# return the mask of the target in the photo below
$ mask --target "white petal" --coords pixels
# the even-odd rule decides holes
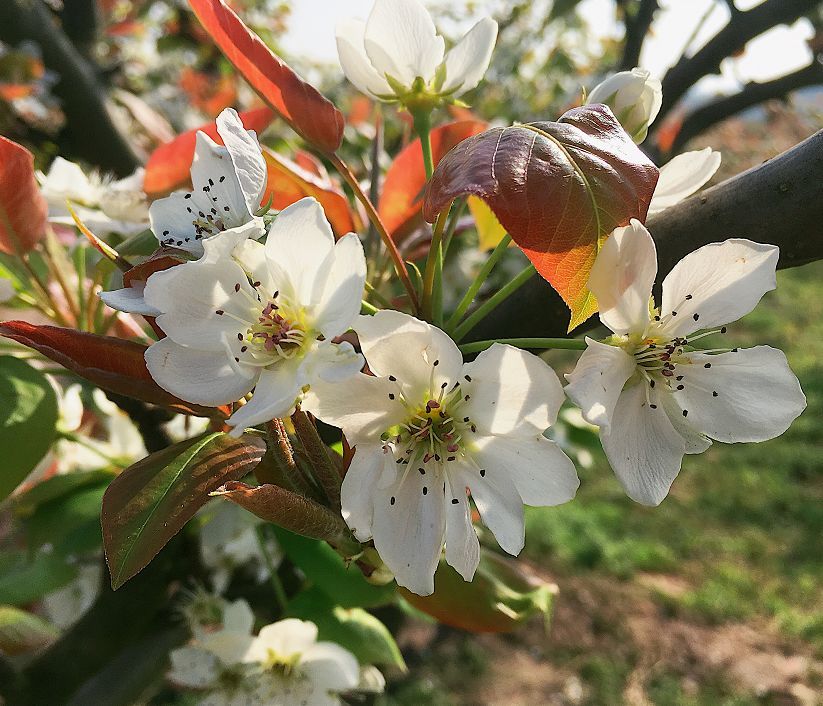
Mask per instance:
[[[444,541],[445,523],[442,485],[435,481],[437,487],[429,487],[432,483],[431,477],[422,475],[404,465],[399,472],[391,468],[386,469],[385,474],[397,474],[397,480],[392,483],[379,483],[374,492],[374,509],[372,530],[375,546],[380,556],[395,576],[398,584],[420,595],[430,595],[434,589],[434,574],[438,564]],[[422,494],[425,486],[428,493]]]
[[[219,263],[197,262],[187,263],[151,275],[145,287],[144,295],[146,304],[163,313],[157,316],[157,323],[168,336],[177,343],[206,351],[223,350],[223,335],[234,338],[238,332],[245,335],[256,314],[252,312],[250,300],[256,299],[256,291],[249,285],[245,272],[234,262],[225,260]]]
[[[436,327],[406,314],[390,310],[382,310],[371,316],[359,316],[353,327],[358,334],[362,350],[371,370],[384,378],[392,375],[398,379],[407,394],[415,398],[425,394],[437,396],[443,383],[450,387],[461,374],[463,359],[459,349],[449,336]]]
[[[216,219],[221,219],[227,228],[231,228],[245,223],[252,217],[254,209],[249,209],[229,152],[227,148],[216,144],[205,132],[198,131],[196,140],[195,153],[191,168],[191,176],[193,188],[192,199],[204,205],[202,209],[207,218],[209,213]]]
[[[363,443],[357,445],[354,456],[344,478],[341,489],[342,516],[358,540],[362,542],[368,541],[372,537],[373,495],[374,489],[387,463],[395,463],[391,454],[385,454],[380,443]]]
[[[649,320],[649,303],[652,288],[657,272],[657,258],[655,245],[649,233],[639,221],[633,219],[629,226],[618,228],[607,238],[596,260],[589,277],[588,286],[597,299],[601,322],[616,333],[643,332]]]
[[[341,383],[331,383],[316,379],[300,405],[326,423],[341,428],[352,445],[379,443],[381,435],[391,427],[401,422],[407,416],[407,412],[397,393],[397,385],[384,378],[379,378],[362,374],[358,374]]]
[[[690,353],[691,365],[679,365],[676,371],[684,376],[682,383],[685,389],[675,394],[682,409],[689,411],[687,420],[695,429],[716,440],[727,442],[755,442],[771,439],[784,433],[805,408],[806,400],[796,376],[792,372],[782,351],[765,345],[716,355]]]
[[[336,344],[326,341],[317,344],[317,346],[306,359],[305,363],[307,377],[314,383],[316,378],[328,383],[339,383],[352,377],[361,371],[366,363],[363,356],[355,352],[353,346],[347,342]]]
[[[472,497],[484,523],[494,535],[501,548],[512,555],[517,555],[523,548],[525,533],[523,502],[511,476],[507,473],[492,473],[490,469],[471,468],[465,467],[456,470],[457,480],[470,489]],[[459,504],[454,505],[450,504],[448,512],[459,512]],[[482,469],[486,471],[483,475],[479,474]]]
[[[732,239],[721,243],[715,243],[704,246],[686,256],[672,270],[663,281],[661,314],[666,332],[672,337],[686,335],[697,330],[733,322],[753,310],[764,294],[776,288],[776,269],[780,248],[741,239]]]
[[[302,387],[306,382],[305,376],[301,368],[301,360],[285,359],[263,370],[255,387],[251,400],[240,408],[227,420],[227,424],[234,427],[232,434],[240,436],[245,428],[290,415],[293,411]]]
[[[248,603],[244,600],[240,599],[233,602],[224,608],[223,615],[223,629],[226,631],[249,635],[253,632],[254,616]]]
[[[100,299],[108,306],[113,309],[124,312],[149,316],[156,316],[161,312],[157,309],[147,304],[144,297],[144,286],[136,286],[132,286],[117,290],[104,291],[99,293]]]
[[[442,37],[437,36],[432,18],[424,6],[417,0],[377,0],[367,20],[364,38],[365,50],[372,64],[381,75],[388,73],[406,86],[410,86],[416,77],[422,77],[426,83],[431,81],[444,56],[444,43]]]
[[[216,119],[217,130],[227,149],[249,213],[252,214],[260,208],[267,181],[267,168],[255,133],[244,128],[239,116],[233,108],[225,108]]]
[[[491,434],[522,434],[528,436],[541,433],[555,421],[564,399],[563,389],[555,373],[544,361],[528,352],[506,345],[496,344],[479,354],[475,361],[464,365],[460,380],[461,388],[469,398],[461,408],[461,415],[469,416],[481,431]]]
[[[685,446],[685,454],[698,454],[704,452],[712,445],[712,441],[696,429],[682,413],[682,409],[674,395],[670,394],[661,394],[657,398],[666,412],[674,428],[683,439]]]
[[[580,357],[573,371],[565,376],[569,382],[565,389],[565,393],[574,404],[579,407],[585,420],[604,429],[608,429],[615,406],[625,384],[636,368],[635,360],[621,348],[601,343],[586,337],[587,348]]]
[[[447,474],[446,478],[445,507],[446,519],[445,556],[447,563],[453,567],[466,581],[471,581],[479,564],[480,556],[480,547],[478,538],[471,519],[471,508],[466,496],[465,487]],[[458,503],[452,503],[456,499]]]
[[[301,669],[316,686],[324,690],[337,692],[352,689],[357,686],[359,679],[359,665],[357,660],[351,652],[336,644],[328,642],[318,642],[310,647],[304,652],[299,664]]]
[[[264,220],[260,217],[254,217],[246,223],[205,238],[201,241],[203,254],[198,263],[219,264],[228,259],[234,257],[241,266],[245,263],[240,261],[240,255],[249,260],[254,259],[250,253],[260,253],[255,260],[265,264],[265,255],[259,251],[265,247],[255,241],[265,233]],[[251,271],[244,267],[244,271]]]
[[[334,246],[334,236],[321,205],[314,198],[303,198],[282,210],[272,223],[265,247],[268,260],[287,274],[296,287],[295,295],[301,304],[311,304],[316,280],[320,266]]]
[[[685,449],[685,442],[675,429],[666,412],[660,403],[654,390],[649,391],[645,382],[639,382],[625,390],[620,396],[614,411],[610,428],[606,431],[600,431],[603,447],[612,468],[629,496],[637,502],[647,505],[657,505],[665,498],[674,479],[678,474]],[[658,408],[652,409],[647,402],[647,391],[652,404],[656,404]]]
[[[317,627],[313,622],[289,618],[263,627],[243,658],[243,662],[264,662],[271,651],[277,655],[288,658],[296,655],[300,655],[316,643],[317,635]]]
[[[218,657],[225,666],[239,665],[255,640],[251,635],[221,630],[213,633],[207,633],[199,639],[199,643],[202,647]]]
[[[196,647],[187,646],[173,650],[170,654],[171,669],[168,675],[170,681],[183,688],[200,689],[207,688],[217,680],[220,670],[220,666],[216,656],[207,651]]]
[[[460,95],[474,88],[483,77],[489,65],[497,36],[498,25],[492,18],[485,17],[473,26],[470,31],[445,55],[446,79],[442,90],[446,92],[454,89],[458,89],[455,95]]]
[[[236,401],[250,391],[255,381],[237,375],[224,352],[216,352],[197,350],[178,345],[169,337],[149,346],[145,353],[145,359],[152,378],[164,389],[182,399],[202,405],[215,406],[226,404]]]
[[[195,203],[193,198],[187,198],[183,192],[176,192],[167,197],[156,200],[151,205],[149,211],[151,229],[157,238],[160,245],[170,246],[185,250],[199,256],[202,252],[202,246],[193,222],[202,208]],[[192,208],[192,212],[187,211]]]
[[[316,312],[316,327],[328,340],[345,333],[349,329],[360,311],[366,276],[366,261],[362,245],[357,235],[349,233],[338,241],[320,265],[313,298]]]
[[[508,477],[517,490],[524,504],[535,506],[553,506],[567,502],[575,496],[579,483],[575,467],[571,461],[555,443],[541,436],[529,438],[514,438],[506,436],[489,436],[477,440],[474,451],[477,464],[484,470],[486,478]]]
[[[702,150],[683,153],[675,157],[669,162],[660,168],[660,174],[648,211],[649,215],[663,210],[681,201],[695,192],[711,179],[721,164],[721,154],[708,147]]]
[[[365,30],[366,26],[364,22],[351,19],[345,19],[336,26],[336,39],[340,64],[347,78],[363,93],[377,95],[389,95],[393,92],[387,81],[374,67],[366,54],[364,46]]]

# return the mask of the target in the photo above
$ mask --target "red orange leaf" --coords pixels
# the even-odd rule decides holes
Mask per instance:
[[[267,191],[262,200],[265,204],[271,196],[273,208],[280,210],[306,196],[312,196],[320,202],[335,233],[339,237],[356,229],[353,215],[347,199],[341,188],[329,179],[308,170],[270,150],[264,148],[264,155],[268,170]]]
[[[472,194],[483,198],[539,272],[561,295],[572,312],[570,330],[596,312],[596,302],[585,284],[603,239],[616,227],[627,224],[632,217],[644,221],[659,173],[653,163],[641,152],[605,105],[590,105],[568,111],[558,122],[541,122],[492,129],[458,144],[438,165],[425,195],[424,214],[430,222],[456,197]]]
[[[72,329],[49,326],[38,326],[22,321],[7,321],[0,324],[0,335],[16,341],[33,349],[103,389],[111,392],[197,416],[226,416],[221,410],[192,404],[179,399],[159,387],[148,372],[144,358],[146,347],[135,342],[82,332]]]
[[[48,209],[45,200],[40,193],[34,173],[32,154],[22,146],[0,135],[0,252],[11,254],[18,252],[27,252],[33,248],[44,234]]]
[[[190,170],[194,155],[197,131],[202,131],[218,143],[222,144],[214,121],[197,128],[180,134],[173,140],[157,148],[151,155],[146,166],[143,189],[150,198],[159,198],[188,183],[190,179]],[[246,128],[260,133],[268,126],[274,117],[274,113],[268,108],[264,107],[247,111],[240,114],[241,121]]]
[[[338,109],[313,87],[304,81],[263,43],[222,0],[190,0],[191,7],[205,29],[221,51],[266,103],[272,108],[300,135],[310,143],[328,153],[334,153],[341,144],[344,125],[344,118]]]
[[[396,242],[400,242],[416,227],[422,223],[421,205],[423,192],[426,185],[426,179],[422,151],[419,139],[415,139],[396,156],[386,175],[378,206],[378,211],[387,229]],[[433,159],[436,164],[456,145],[463,140],[481,132],[487,127],[487,123],[477,120],[471,120],[451,123],[435,128],[431,133]]]

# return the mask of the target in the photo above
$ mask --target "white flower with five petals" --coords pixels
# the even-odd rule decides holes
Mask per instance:
[[[219,145],[201,130],[197,133],[194,159],[191,168],[192,192],[176,192],[152,203],[149,212],[152,230],[161,245],[178,248],[199,256],[203,254],[203,241],[228,230],[251,223],[255,225],[252,237],[261,237],[264,232],[264,220],[255,214],[259,210],[267,182],[267,169],[255,132],[245,130],[237,112],[231,108],[225,108],[216,119],[217,131],[225,146]]]
[[[643,504],[657,505],[665,498],[686,454],[699,453],[709,448],[712,439],[725,442],[764,441],[782,434],[805,407],[805,397],[782,352],[764,345],[749,349],[694,350],[693,343],[709,334],[725,332],[725,326],[750,312],[766,292],[775,288],[778,248],[738,238],[705,246],[684,257],[663,280],[661,308],[651,308],[650,298],[657,271],[656,249],[649,232],[636,220],[630,226],[616,229],[606,242],[593,267],[588,284],[599,302],[601,322],[615,333],[603,343],[587,339],[588,346],[568,378],[567,395],[580,407],[586,420],[600,427],[601,442],[612,467],[629,496]]]
[[[313,623],[289,618],[263,627],[257,636],[252,635],[254,617],[248,605],[240,599],[224,609],[222,629],[199,634],[192,644],[175,650],[170,654],[171,668],[167,678],[179,687],[206,692],[198,704],[213,706],[230,706],[253,703],[283,705],[306,703],[315,706],[333,706],[340,703],[338,693],[356,688],[359,680],[359,665],[353,654],[333,642],[317,642],[317,628]]]
[[[235,402],[254,389],[252,399],[236,411],[228,421],[238,435],[247,427],[290,414],[306,389],[319,380],[341,380],[360,371],[363,361],[348,343],[334,344],[333,339],[348,331],[360,308],[367,267],[362,246],[355,233],[347,234],[336,243],[321,206],[313,198],[304,198],[280,212],[271,226],[265,246],[252,239],[256,227],[251,223],[205,241],[203,258],[151,275],[145,289],[145,302],[157,312],[157,323],[168,336],[147,349],[145,356],[149,372],[161,387],[187,401],[213,406]]]
[[[337,28],[337,44],[340,63],[348,79],[361,91],[380,100],[395,101],[410,96],[457,97],[477,86],[488,68],[497,35],[497,22],[487,17],[481,20],[446,54],[444,38],[438,35],[430,14],[418,0],[377,0],[367,21],[350,20],[340,23]]]
[[[372,317],[360,316],[354,326],[373,377],[361,374],[339,385],[315,384],[302,405],[324,421],[340,427],[356,451],[341,488],[343,516],[359,541],[373,539],[377,550],[400,584],[421,595],[433,593],[433,577],[445,542],[445,559],[467,580],[471,580],[479,562],[479,543],[472,523],[467,488],[483,520],[505,551],[518,555],[524,544],[523,504],[546,506],[564,503],[573,497],[579,484],[573,464],[559,448],[542,434],[555,420],[564,395],[555,373],[539,358],[516,348],[497,344],[466,364],[456,344],[441,330],[408,315],[386,309]]]

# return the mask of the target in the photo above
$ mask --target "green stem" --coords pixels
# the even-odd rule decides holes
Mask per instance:
[[[506,251],[512,239],[510,235],[506,234],[499,244],[497,245],[481,268],[474,280],[471,284],[452,315],[446,323],[446,330],[451,331],[465,314],[480,289],[497,263]]]
[[[427,182],[431,179],[434,169],[431,141],[431,114],[427,109],[412,111],[414,125],[414,129],[420,139],[423,157],[424,168]]]
[[[550,338],[514,338],[510,339],[502,339],[481,341],[464,344],[459,346],[462,353],[475,353],[483,351],[490,347],[495,343],[506,344],[521,348],[530,349],[553,349],[584,350],[587,346],[586,342],[578,339]]]
[[[447,254],[460,218],[465,210],[467,205],[467,198],[460,198],[452,209],[449,222],[443,240],[443,255],[444,261]]]
[[[274,563],[266,545],[268,525],[261,524],[256,527],[256,534],[260,551],[270,575],[269,580],[279,607],[281,615],[285,613],[288,605],[288,598],[284,587],[277,573],[277,568]]]
[[[449,209],[447,208],[439,214],[433,228],[431,243],[425,267],[422,305],[424,318],[429,321],[434,321],[434,294],[435,284],[441,284],[436,275],[439,270],[442,275],[442,238],[446,223]],[[442,291],[440,299],[442,303]]]
[[[458,343],[484,318],[522,286],[537,272],[533,265],[529,265],[514,278],[480,306],[457,327],[454,331],[452,337]]]
[[[377,313],[379,309],[368,302],[364,300],[361,300],[361,313],[365,315],[373,315]]]

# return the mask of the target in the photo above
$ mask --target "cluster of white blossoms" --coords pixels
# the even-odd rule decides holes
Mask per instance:
[[[570,459],[545,435],[567,397],[580,407],[586,420],[598,426],[607,457],[630,497],[654,505],[666,496],[685,454],[703,452],[712,441],[761,441],[781,434],[805,407],[805,398],[782,353],[771,348],[696,350],[694,344],[750,311],[775,282],[778,248],[738,239],[709,245],[685,257],[665,279],[660,308],[650,298],[658,267],[653,239],[639,221],[615,231],[605,242],[588,282],[600,305],[601,321],[615,333],[604,341],[589,340],[564,392],[556,373],[538,356],[498,342],[468,363],[444,330],[392,309],[360,316],[367,269],[362,244],[353,232],[336,240],[320,204],[308,197],[265,219],[259,207],[266,189],[266,168],[256,136],[244,129],[236,112],[228,108],[216,120],[224,147],[199,133],[191,173],[193,188],[151,204],[151,225],[160,243],[198,258],[151,275],[146,283],[102,295],[112,307],[153,317],[166,337],[150,346],[145,355],[149,371],[160,386],[184,400],[203,405],[232,405],[233,435],[302,408],[341,430],[355,452],[342,484],[342,514],[358,541],[371,541],[399,584],[423,596],[434,591],[434,573],[442,555],[468,581],[475,575],[480,554],[472,507],[505,551],[517,555],[524,545],[524,505],[553,506],[573,499],[579,482]],[[341,62],[355,85],[378,98],[406,101],[404,91],[453,96],[476,85],[486,68],[497,30],[492,20],[479,22],[446,56],[427,11],[415,0],[378,0],[366,25],[345,24],[338,33]],[[632,135],[644,134],[660,107],[659,84],[637,69],[604,82],[590,96],[612,104]],[[718,169],[719,154],[706,150],[682,155],[664,167],[650,211],[665,209],[697,190]],[[232,683],[230,665],[244,662],[235,650],[229,660],[214,646],[226,637],[207,636],[196,646],[177,653],[175,672],[179,676],[191,656],[204,650],[216,654],[208,673]],[[273,643],[271,659],[285,675],[294,663]],[[279,632],[273,627],[255,639],[261,644]],[[295,621],[285,621],[278,630],[297,629]]]
[[[197,702],[202,706],[241,706],[245,704],[269,704],[273,706],[334,706],[341,703],[339,694],[358,689],[361,682],[361,668],[353,654],[336,643],[317,641],[318,629],[313,623],[295,619],[286,619],[263,627],[256,636],[253,632],[254,616],[247,603],[241,600],[225,606],[220,630],[197,630],[191,644],[172,651],[169,681],[178,687],[199,692],[204,696]]]

